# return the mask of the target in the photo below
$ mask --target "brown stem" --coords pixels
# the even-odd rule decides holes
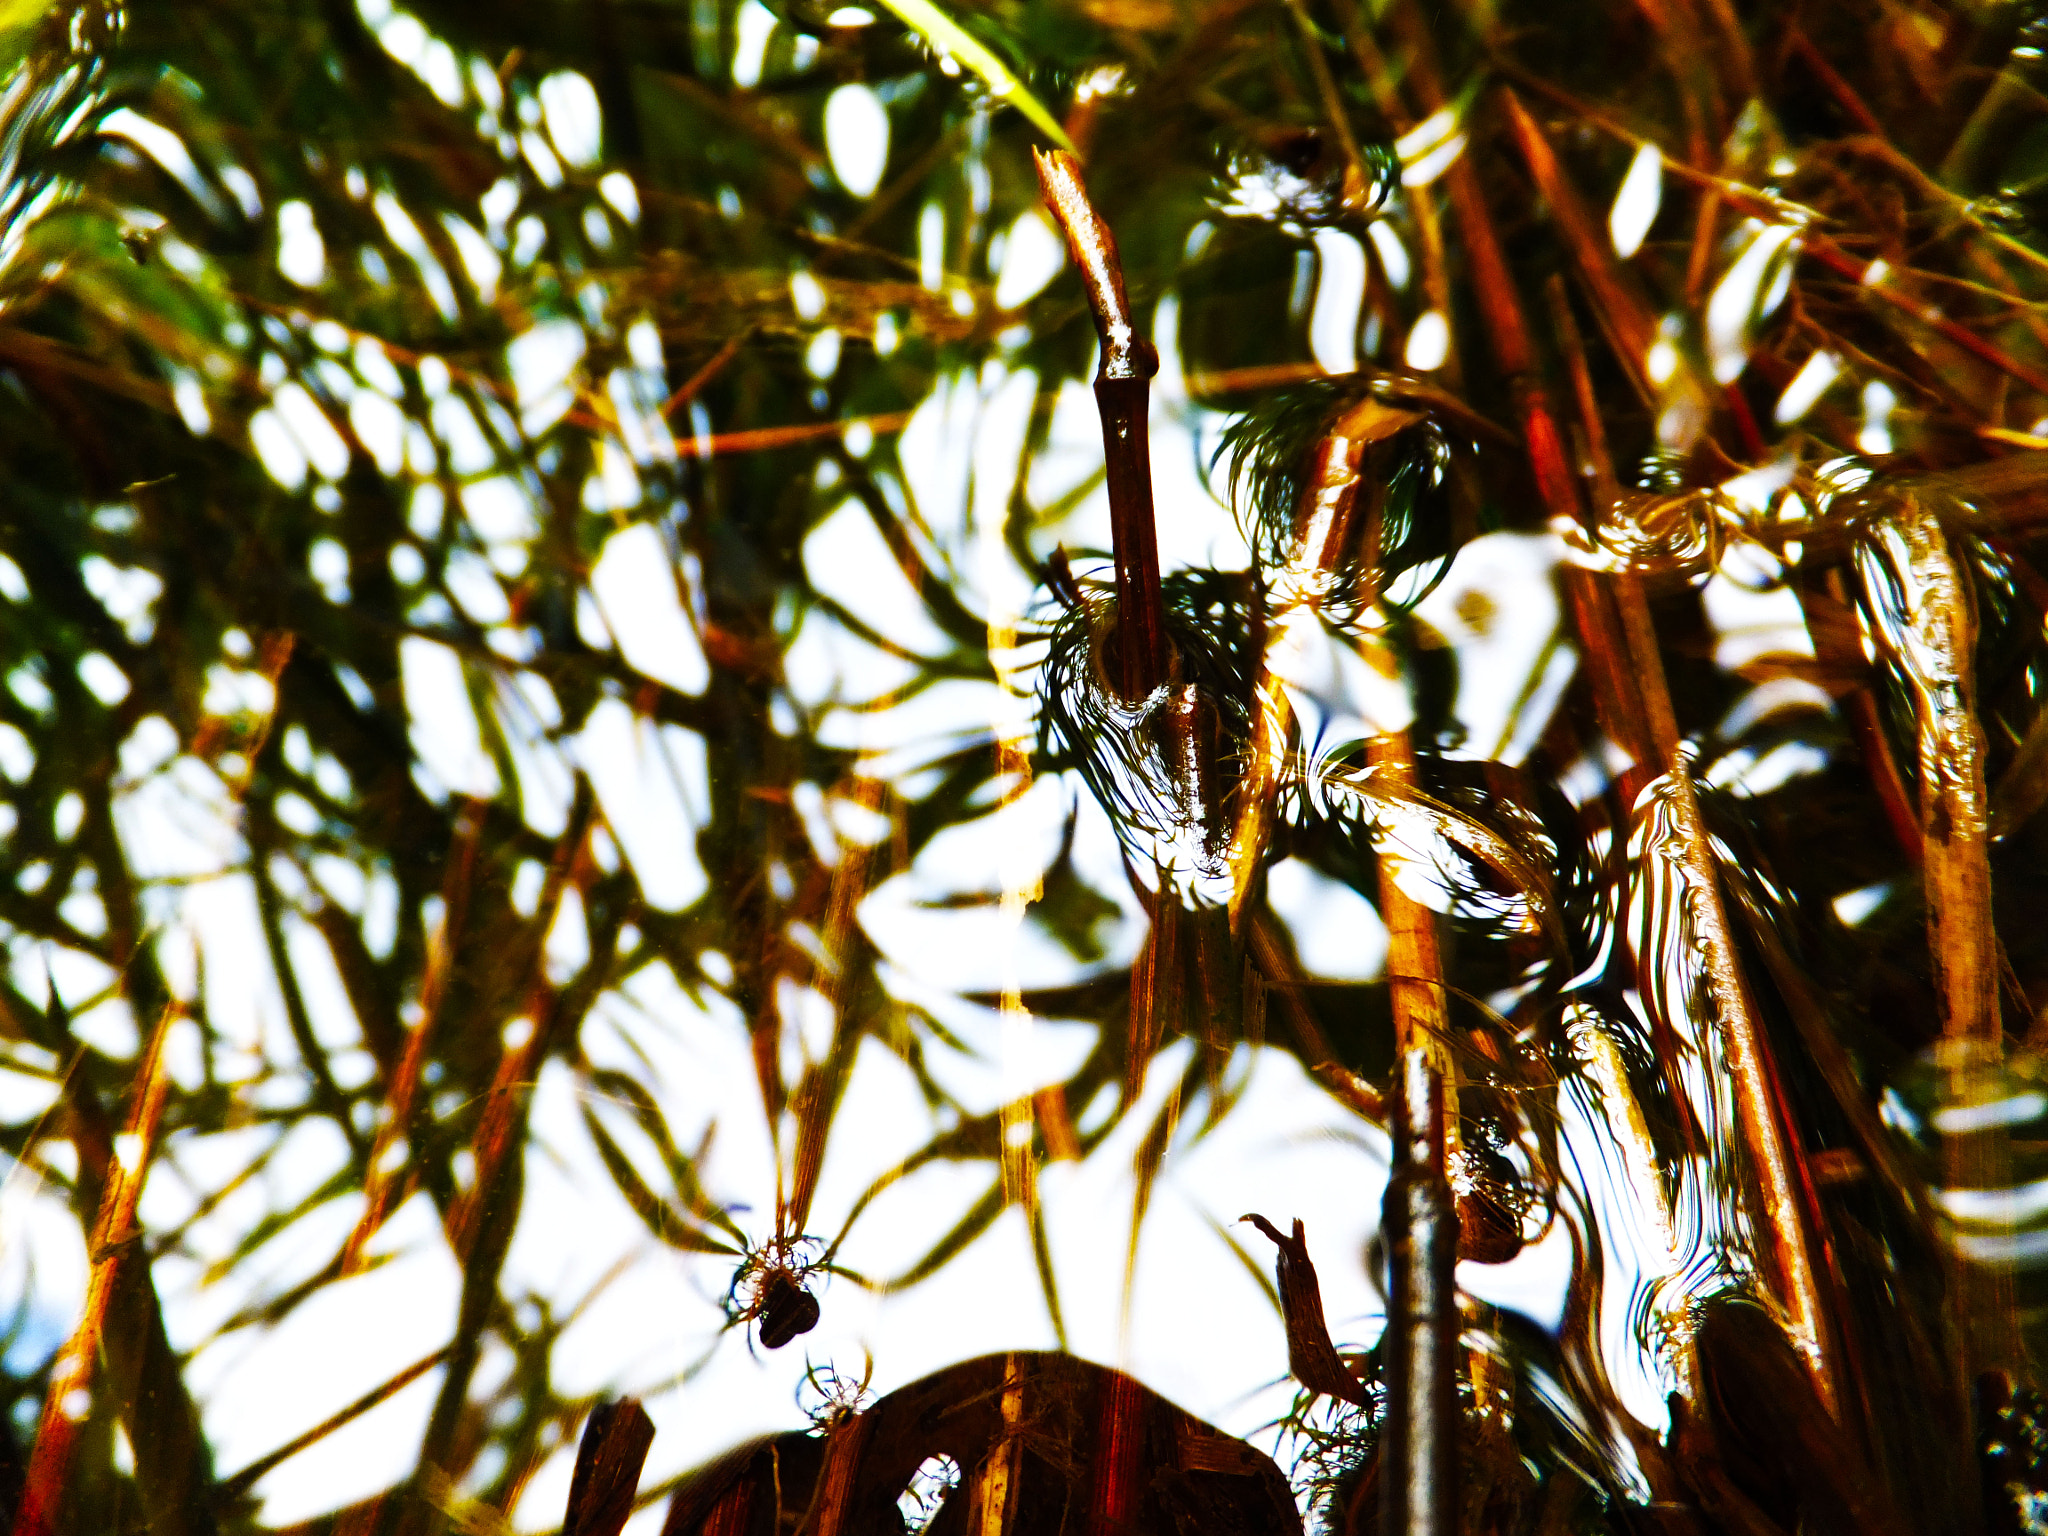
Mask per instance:
[[[53,1365],[14,1527],[14,1536],[47,1536],[66,1528],[59,1515],[74,1444],[89,1409],[99,1367],[105,1329],[121,1270],[130,1261],[142,1262],[135,1214],[159,1131],[169,1082],[164,1049],[171,1025],[183,1015],[182,1004],[166,1007],[148,1041],[137,1070],[126,1131],[113,1143],[88,1248],[90,1271],[82,1318]],[[143,1405],[125,1405],[124,1418]]]
[[[1919,805],[1929,946],[1943,1040],[1944,1098],[1965,1106],[1982,1098],[1985,1075],[2004,1054],[1996,984],[2000,957],[1992,921],[1988,799],[1984,767],[1986,743],[1976,712],[1974,661],[1975,623],[1969,582],[1932,508],[1919,497],[1907,496],[1869,531],[1859,557],[1873,613],[1892,617],[1878,626],[1913,694],[1919,735]],[[1985,1265],[1957,1261],[1951,1274],[1970,1372],[2013,1366],[2019,1347],[2010,1276]],[[2008,1134],[2002,1123],[1944,1135],[1945,1179],[1950,1188],[1989,1189],[2004,1187],[2010,1158]]]
[[[1789,1329],[1822,1399],[1832,1413],[1841,1411],[1830,1317],[1822,1299],[1812,1180],[1801,1147],[1787,1132],[1788,1113],[1753,997],[1743,974],[1721,891],[1718,868],[1688,768],[1679,761],[1666,776],[1682,861],[1694,896],[1693,924],[1705,970],[1712,1016],[1734,1090],[1739,1133],[1749,1157],[1762,1208],[1759,1233]]]
[[[1776,1286],[1823,1399],[1832,1408],[1838,1400],[1830,1360],[1828,1318],[1819,1294],[1809,1211],[1800,1198],[1802,1150],[1784,1134],[1767,1052],[1721,905],[1714,863],[1687,769],[1675,759],[1676,728],[1655,636],[1639,583],[1617,583],[1612,593],[1596,589],[1591,573],[1572,571],[1566,581],[1607,732],[1635,757],[1640,777],[1650,765],[1670,777],[1687,862],[1703,900],[1699,919],[1717,1002],[1716,1012],[1740,1104],[1739,1123],[1758,1181]],[[1493,227],[1471,154],[1453,164],[1445,176],[1465,247],[1469,274],[1499,366],[1513,390],[1530,465],[1543,504],[1554,517],[1577,518],[1579,502],[1555,417],[1537,371],[1535,350],[1499,239]],[[1431,72],[1416,71],[1417,87],[1437,90]]]
[[[1644,403],[1654,403],[1657,393],[1646,373],[1647,356],[1656,335],[1656,323],[1649,305],[1616,258],[1612,244],[1565,175],[1545,134],[1512,91],[1503,85],[1499,92],[1513,140],[1547,206],[1590,299],[1592,310],[1616,358]]]
[[[1116,680],[1125,700],[1141,699],[1166,682],[1172,663],[1161,598],[1149,451],[1149,381],[1158,371],[1157,353],[1133,321],[1114,236],[1089,199],[1075,158],[1061,151],[1033,152],[1043,199],[1064,232],[1070,255],[1080,272],[1101,343],[1101,359],[1094,387],[1103,426],[1106,478],[1111,511],[1117,586]]]
[[[1872,269],[1879,264],[1860,262],[1821,237],[1808,241],[1804,252],[1831,270],[1927,326],[1959,348],[2039,394],[2048,396],[2048,375],[2016,359],[1968,329],[1880,281],[1871,282]]]

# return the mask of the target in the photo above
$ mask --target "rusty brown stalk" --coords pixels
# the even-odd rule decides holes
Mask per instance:
[[[1498,92],[1513,140],[1553,218],[1615,358],[1644,402],[1653,403],[1657,394],[1646,373],[1646,359],[1657,332],[1649,303],[1615,255],[1613,246],[1566,175],[1546,135],[1509,87],[1502,86]]]
[[[1434,914],[1399,886],[1394,860],[1384,850],[1379,859],[1379,906],[1389,937],[1387,969],[1395,1037],[1394,1168],[1382,1207],[1390,1265],[1386,1368],[1390,1399],[1381,1465],[1382,1529],[1412,1535],[1455,1531],[1460,1470],[1455,1398],[1459,1323],[1455,1292],[1458,1216],[1448,1176],[1455,1121],[1455,1072],[1448,1053],[1444,977]],[[1356,512],[1364,447],[1413,423],[1414,418],[1369,398],[1342,417],[1322,445],[1297,519],[1297,568],[1326,573],[1335,564]],[[1376,735],[1367,744],[1368,762],[1375,774],[1397,788],[1413,784],[1414,756],[1407,732]],[[1377,583],[1378,529],[1369,525],[1364,534],[1367,580]]]
[[[1665,777],[1681,848],[1680,858],[1694,899],[1691,920],[1706,970],[1713,1018],[1736,1099],[1738,1127],[1762,1202],[1758,1230],[1777,1300],[1785,1310],[1788,1331],[1828,1411],[1839,1415],[1842,1401],[1831,1318],[1823,1299],[1813,1182],[1801,1149],[1786,1130],[1789,1116],[1754,1001],[1740,962],[1719,882],[1719,871],[1688,767],[1681,760]]]
[[[1678,758],[1674,713],[1640,583],[1597,584],[1591,573],[1573,571],[1567,577],[1567,593],[1589,664],[1596,707],[1605,729],[1635,760],[1643,781],[1654,771],[1670,777],[1689,864],[1703,898],[1697,916],[1717,1001],[1716,1015],[1740,1100],[1738,1122],[1759,1183],[1760,1221],[1771,1262],[1773,1284],[1824,1402],[1833,1410],[1839,1400],[1829,1344],[1831,1330],[1819,1287],[1816,1252],[1800,1149],[1788,1140],[1753,1000],[1741,973],[1688,768]],[[1529,462],[1542,502],[1554,517],[1580,518],[1580,504],[1552,405],[1539,375],[1532,338],[1470,153],[1451,165],[1445,176],[1467,254],[1468,270],[1496,359],[1516,401]],[[1438,91],[1432,70],[1414,72],[1417,89]]]
[[[1145,1404],[1142,1387],[1122,1371],[1107,1375],[1100,1396],[1099,1423],[1088,1536],[1110,1536],[1130,1528],[1145,1494],[1144,1427]],[[1011,1420],[1007,1383],[1003,1407],[1006,1426]]]
[[[1986,742],[1976,711],[1974,668],[1975,622],[1968,580],[1930,503],[1909,493],[1869,529],[1859,560],[1874,612],[1896,600],[1899,627],[1879,626],[1913,697],[1918,739],[1919,814],[1930,956],[1942,1037],[1946,1098],[1967,1106],[1985,1072],[2004,1055],[1996,985],[2000,959],[1991,915],[1990,812],[1984,765]],[[1966,1355],[1973,1372],[2010,1366],[2020,1357],[2010,1277],[1957,1257],[1952,1271]],[[1944,1135],[1945,1182],[1952,1188],[2003,1188],[2010,1152],[2005,1127],[1992,1124]]]
[[[876,1424],[874,1415],[855,1413],[841,1416],[830,1426],[829,1437],[813,1503],[799,1530],[803,1536],[857,1536],[858,1528],[852,1517],[853,1498],[862,1456]],[[1003,1522],[992,1526],[982,1525],[978,1529],[1004,1530]]]
[[[139,1257],[136,1210],[156,1144],[169,1083],[164,1050],[172,1024],[184,1016],[183,1004],[173,1002],[161,1013],[138,1063],[125,1130],[114,1142],[88,1247],[90,1269],[82,1317],[54,1362],[13,1528],[15,1536],[48,1536],[67,1528],[59,1517],[75,1439],[91,1407],[111,1300],[123,1265]],[[143,1404],[122,1404],[124,1418],[135,1413]]]
[[[1825,267],[1926,326],[1957,347],[2041,395],[2048,396],[2048,375],[2018,360],[1974,332],[1881,280],[1883,275],[1879,262],[1861,262],[1822,237],[1814,237],[1804,245],[1804,252]]]
[[[1725,1042],[1745,1143],[1755,1160],[1770,1230],[1765,1240],[1775,1259],[1776,1278],[1824,1403],[1840,1411],[1831,1359],[1833,1338],[1815,1259],[1818,1218],[1811,1177],[1784,1129],[1791,1121],[1758,1024],[1754,1002],[1737,961],[1709,841],[1690,780],[1642,580],[1632,573],[1619,573],[1611,580],[1614,608],[1621,622],[1623,646],[1639,677],[1637,725],[1673,789],[1674,811],[1685,843],[1685,861],[1700,899],[1693,915],[1708,957],[1716,1017]],[[1597,489],[1606,494],[1614,482],[1579,334],[1561,284],[1552,281],[1550,301],[1560,349],[1582,416]],[[1640,1121],[1640,1110],[1626,1105],[1622,1122],[1633,1134]]]
[[[1133,319],[1114,236],[1088,197],[1077,160],[1064,151],[1033,151],[1042,197],[1064,233],[1070,255],[1080,273],[1101,344],[1101,358],[1094,388],[1102,421],[1117,584],[1116,683],[1126,700],[1142,699],[1167,680],[1172,662],[1161,597],[1149,454],[1149,381],[1158,369],[1158,356]]]

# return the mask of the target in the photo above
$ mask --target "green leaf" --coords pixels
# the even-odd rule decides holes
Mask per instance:
[[[1017,107],[1060,148],[1072,152],[1074,147],[1058,122],[994,53],[927,0],[881,0],[882,4],[939,52],[975,72],[998,100]]]

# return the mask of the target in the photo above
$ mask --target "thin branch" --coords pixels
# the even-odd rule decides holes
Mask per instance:
[[[447,1346],[422,1358],[299,1436],[258,1459],[218,1484],[215,1495],[217,1503],[226,1504],[236,1501],[275,1468],[376,1407],[445,1361],[450,1351]]]

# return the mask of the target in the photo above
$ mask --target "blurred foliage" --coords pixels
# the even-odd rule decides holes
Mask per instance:
[[[1163,830],[1146,807],[1195,783],[1160,719],[1132,729],[1090,659],[1114,614],[1054,544],[1092,485],[1036,505],[1060,387],[1093,369],[1096,344],[1073,273],[1003,309],[999,247],[1037,206],[1029,96],[1080,149],[1145,324],[1170,301],[1194,406],[1233,415],[1210,481],[1235,496],[1257,569],[1172,573],[1165,598],[1212,754],[1186,816],[1221,862],[1247,789],[1265,625],[1313,454],[1338,412],[1377,398],[1418,423],[1368,447],[1376,541],[1346,548],[1331,625],[1389,657],[1414,708],[1415,784],[1374,779],[1347,739],[1289,760],[1270,846],[1381,902],[1377,858],[1405,838],[1442,868],[1446,1006],[1468,1183],[1496,1191],[1515,1247],[1564,1221],[1576,1259],[1563,1333],[1475,1307],[1460,1392],[1473,1462],[1467,1529],[1635,1529],[1652,1499],[1716,1530],[1847,1529],[1875,1496],[1905,1529],[1980,1529],[1979,1430],[2039,1417],[2030,1364],[2047,1311],[2024,1215],[1958,1237],[1954,1199],[2032,1179],[2040,1140],[1959,1152],[1941,1114],[2031,1093],[2048,989],[2048,756],[2040,531],[2048,504],[2048,86],[2032,7],[1646,0],[1632,6],[1121,0],[834,9],[817,0],[93,4],[0,4],[0,812],[6,843],[0,1065],[39,1086],[0,1144],[97,1228],[159,1020],[174,1020],[160,1143],[322,1123],[343,1148],[331,1177],[212,1255],[180,1228],[111,1234],[96,1393],[66,1454],[64,1530],[255,1529],[244,1469],[213,1465],[147,1266],[174,1257],[227,1269],[343,1197],[366,1212],[330,1263],[224,1326],[272,1322],[363,1265],[378,1220],[424,1190],[464,1270],[460,1322],[411,1484],[320,1528],[414,1532],[503,1510],[589,1407],[549,1379],[563,1316],[499,1285],[522,1188],[527,1084],[563,1063],[619,1195],[661,1242],[731,1268],[736,1321],[763,1309],[741,1278],[845,1270],[810,1210],[862,1044],[901,1058],[945,1128],[889,1181],[941,1159],[978,1167],[987,1191],[885,1283],[930,1275],[1032,1192],[1035,1168],[1100,1146],[1168,1031],[1200,1043],[1141,1147],[1133,1245],[1167,1147],[1229,1112],[1244,1042],[1288,1049],[1367,1119],[1390,1071],[1389,987],[1308,977],[1255,885],[1247,923],[1136,878],[1155,921],[1133,977],[1100,936],[1119,908],[1061,853],[1026,902],[1081,978],[1008,1003],[1101,1026],[1070,1079],[1026,1102],[968,1113],[925,1062],[947,1025],[893,991],[856,908],[947,831],[1001,812],[1035,775],[1064,772],[1110,809],[1136,873]],[[1671,765],[1625,728],[1654,694],[1691,750],[1717,872],[1825,1268],[1835,1407],[1786,1426],[1809,1383],[1784,1343],[1750,1164],[1713,1178],[1671,1042],[1712,1008],[1635,975],[1644,922],[1697,899],[1656,882],[1636,795]],[[1600,1356],[1600,1221],[1559,1140],[1571,1104],[1616,1124],[1627,1087],[1665,1200],[1702,1187],[1735,1210],[1720,1278],[1690,1297],[1707,1387],[1661,1443],[1616,1402]],[[592,1011],[654,968],[744,1020],[782,1168],[770,1226],[747,1228],[634,1076],[584,1051]],[[1562,696],[1525,691],[1526,752],[1460,739],[1456,646],[1414,610],[1465,544],[1493,530],[1554,533],[1576,552],[1556,580],[1583,664]],[[917,505],[897,443],[908,414],[985,367],[1036,379],[1016,481],[975,497],[1036,590],[1004,613],[957,513]],[[815,588],[804,541],[842,506],[868,519],[921,602],[935,648],[912,652]],[[614,820],[594,742],[702,767],[691,887]],[[234,1034],[253,983],[196,962],[187,904],[223,881],[251,900],[287,1041]],[[671,580],[694,647],[627,655],[592,589],[607,547]],[[1373,1413],[1293,1420],[1317,1517],[1361,1530]],[[863,752],[858,724],[966,681],[1044,718]],[[1326,380],[1305,295],[1342,238],[1366,265],[1352,373]],[[784,667],[806,629],[902,669],[884,700],[799,697]],[[480,732],[470,783],[446,784],[418,749],[427,675],[459,680]],[[27,1478],[50,1353],[9,1347],[0,1497]],[[825,126],[846,85],[886,111],[887,160],[871,193],[848,189]],[[1731,645],[1706,578],[1792,596],[1810,644]],[[1640,606],[1663,681],[1599,658],[1609,586]],[[1985,1518],[2039,1523],[2038,1456],[1999,1444]],[[809,1049],[777,990],[794,983],[830,1003],[829,1039]],[[354,1032],[315,1016],[313,966],[339,977]],[[1991,1025],[1958,1023],[1957,970],[1982,983]],[[1458,620],[1482,636],[1500,592],[1461,597]],[[550,959],[549,935],[572,907],[587,941]],[[476,1387],[487,1345],[517,1364]],[[939,21],[984,50],[956,64]]]

